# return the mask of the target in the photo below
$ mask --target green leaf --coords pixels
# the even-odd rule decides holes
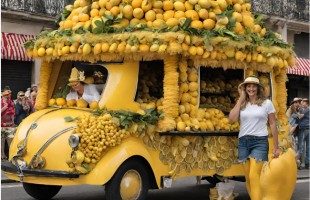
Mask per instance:
[[[236,25],[236,19],[234,18],[230,18],[229,23],[227,26],[228,30],[231,30],[231,32]]]
[[[123,18],[123,14],[121,12],[120,15],[119,13],[114,21],[114,24],[118,24],[121,23],[121,22]]]
[[[255,17],[255,22],[254,20],[255,24],[260,24],[263,18],[263,15],[260,14]]]
[[[91,31],[95,34],[99,34],[103,32],[103,30],[98,28],[98,27],[95,28]]]
[[[83,27],[79,27],[75,32],[75,33],[80,34],[82,34],[86,32]]]
[[[193,19],[187,18],[186,19],[182,27],[180,27],[184,30],[188,29],[188,27],[189,27],[192,20]]]
[[[94,23],[98,28],[102,28],[104,25],[103,21],[101,18],[100,20],[96,20]]]
[[[26,48],[26,49],[30,47],[34,46],[34,40],[29,40],[24,43],[23,44],[24,48]]]
[[[70,116],[65,116],[67,117],[64,117],[65,122],[71,122],[75,120],[75,119]]]
[[[105,16],[107,20],[107,21],[115,19],[113,18],[115,17],[111,14],[112,15],[105,15]]]

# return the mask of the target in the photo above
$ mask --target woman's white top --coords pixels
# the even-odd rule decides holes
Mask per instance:
[[[268,115],[271,113],[275,113],[275,109],[272,103],[269,99],[268,99],[263,102],[261,106],[259,106],[256,104],[251,105],[250,103],[247,103],[245,109],[240,111],[240,127],[239,138],[246,135],[257,136],[267,136],[268,134],[267,125],[268,119]]]
[[[84,92],[81,98],[82,98],[90,104],[94,101],[99,101],[100,97],[100,95],[97,89],[96,85],[90,84],[85,84],[84,87]],[[78,95],[76,91],[71,91],[66,97],[66,99],[67,101],[71,99],[79,100]]]

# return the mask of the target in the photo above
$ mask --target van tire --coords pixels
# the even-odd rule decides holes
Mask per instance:
[[[135,178],[131,180],[138,180],[138,185],[140,185],[134,189],[136,189],[140,191],[135,191],[136,195],[135,197],[129,198],[128,199],[128,196],[123,197],[127,199],[138,200],[145,200],[150,186],[148,173],[145,165],[140,160],[136,159],[131,159],[122,164],[113,176],[106,185],[105,187],[106,199],[109,200],[122,200],[121,188],[122,180],[126,177],[130,178],[131,177]],[[123,191],[127,191],[129,190],[123,189]],[[133,186],[134,188],[134,185],[130,185]]]
[[[62,186],[46,185],[37,184],[25,183],[24,181],[23,186],[24,188],[27,193],[32,197],[39,200],[48,200],[54,197],[60,190]]]

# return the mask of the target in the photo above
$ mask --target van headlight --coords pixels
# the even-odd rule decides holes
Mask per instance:
[[[70,135],[69,139],[68,139],[70,147],[72,148],[76,148],[78,146],[79,142],[79,136],[77,134],[73,134],[71,135]]]

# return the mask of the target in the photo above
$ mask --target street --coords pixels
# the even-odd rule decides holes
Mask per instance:
[[[201,185],[196,185],[194,177],[180,179],[173,183],[171,188],[166,188],[162,190],[155,190],[149,191],[148,200],[169,200],[173,199],[184,200],[192,199],[199,200],[205,200],[209,199],[209,188],[210,186],[207,181],[203,180]],[[82,186],[67,186],[63,187],[57,195],[52,199],[59,200],[102,200],[105,196],[104,187],[100,186],[92,186],[84,185]],[[22,184],[18,183],[2,183],[1,190],[1,200],[29,200],[33,199],[23,190]],[[297,180],[296,188],[293,195],[292,200],[309,200],[309,178],[305,179],[301,179]],[[233,193],[238,193],[236,200],[250,200],[245,188],[245,183],[241,182],[237,182]]]

